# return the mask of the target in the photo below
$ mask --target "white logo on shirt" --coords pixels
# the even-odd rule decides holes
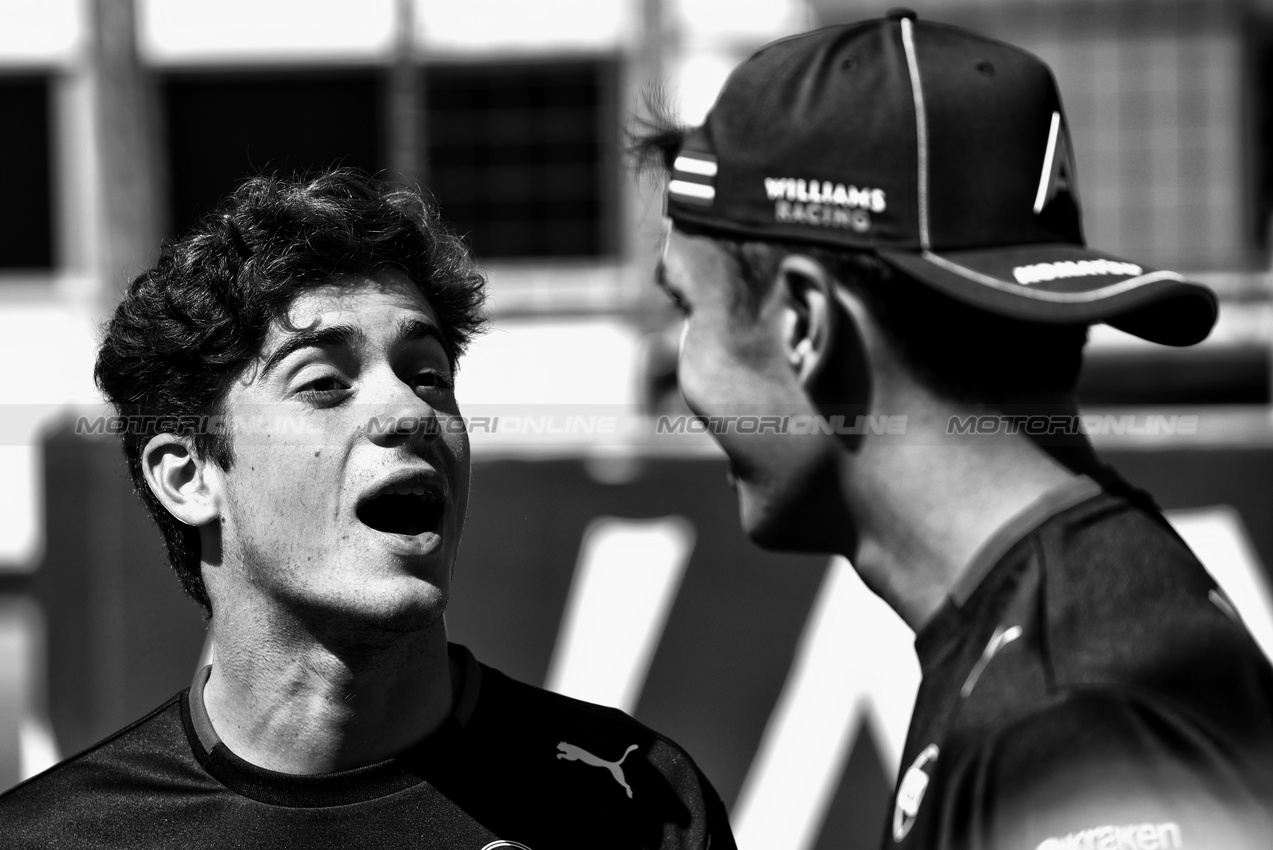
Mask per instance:
[[[1181,829],[1177,823],[1166,822],[1157,824],[1148,823],[1125,825],[1107,825],[1080,831],[1061,837],[1048,838],[1038,845],[1037,850],[1070,850],[1074,848],[1118,848],[1122,850],[1180,850],[1183,846]]]
[[[532,850],[525,845],[518,842],[506,840],[497,840],[484,846],[481,850],[500,850],[503,848],[511,848],[511,850]]]
[[[893,837],[895,842],[900,842],[907,836],[913,824],[931,778],[924,771],[924,767],[938,758],[940,748],[930,744],[918,756],[907,771],[898,790],[893,817]]]
[[[980,676],[990,661],[1003,646],[1021,637],[1023,631],[1020,626],[1014,626],[1006,629],[1001,623],[996,629],[978,661],[970,672],[961,690],[961,697],[966,699],[972,692]]]
[[[622,768],[622,764],[629,754],[638,748],[636,744],[629,746],[622,756],[616,761],[611,762],[600,758],[577,746],[561,741],[558,745],[559,752],[556,758],[572,761],[579,761],[586,764],[607,769],[615,779],[625,790],[629,798],[633,798],[633,792],[630,786],[626,782]]]

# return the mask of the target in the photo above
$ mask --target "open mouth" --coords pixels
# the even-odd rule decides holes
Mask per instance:
[[[440,522],[444,504],[439,494],[419,488],[411,490],[397,490],[384,493],[367,500],[357,507],[356,514],[360,521],[375,530],[386,533],[413,536],[429,531],[436,531]]]

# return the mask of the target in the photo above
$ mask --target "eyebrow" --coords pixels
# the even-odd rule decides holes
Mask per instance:
[[[395,331],[395,341],[399,343],[434,339],[443,347],[444,351],[449,351],[446,341],[440,329],[435,323],[417,318],[402,318],[397,324]]]
[[[341,347],[352,348],[364,343],[367,337],[362,330],[348,325],[335,325],[324,328],[300,330],[290,335],[268,356],[258,377],[263,379],[284,360],[292,354],[305,348],[334,348]],[[396,325],[394,339],[398,343],[435,339],[446,351],[446,342],[441,331],[435,323],[416,318],[403,318]]]
[[[264,379],[280,363],[293,353],[306,348],[320,348],[353,347],[365,341],[365,334],[359,329],[345,325],[335,325],[324,328],[300,330],[290,335],[267,357],[258,379]]]

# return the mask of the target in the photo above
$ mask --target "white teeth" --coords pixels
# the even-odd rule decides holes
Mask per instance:
[[[421,485],[412,486],[408,485],[401,485],[386,491],[390,494],[399,495],[425,495],[427,491],[425,487]]]

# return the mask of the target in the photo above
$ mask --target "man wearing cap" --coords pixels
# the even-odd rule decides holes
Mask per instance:
[[[701,127],[685,131],[657,118],[637,151],[666,165],[669,228],[658,281],[685,316],[678,366],[682,394],[726,450],[745,532],[765,548],[841,553],[914,630],[923,677],[884,838],[885,848],[1218,848],[1266,846],[1273,823],[1273,671],[1219,589],[1148,498],[1101,464],[1081,430],[1073,396],[1089,324],[1102,321],[1157,343],[1186,346],[1205,338],[1216,318],[1216,299],[1204,286],[1085,247],[1067,125],[1052,74],[1039,59],[1017,48],[899,11],[882,20],[822,30],[772,43],[736,69]],[[730,427],[760,415],[782,427]]]

